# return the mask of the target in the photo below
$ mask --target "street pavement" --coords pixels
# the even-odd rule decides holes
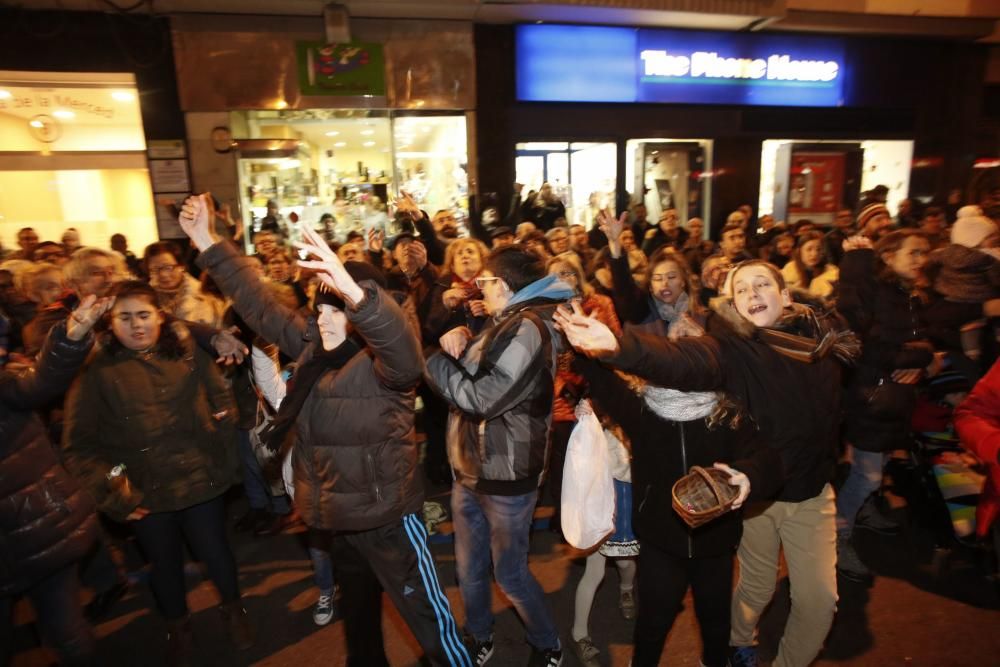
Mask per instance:
[[[1000,592],[988,554],[977,549],[938,549],[920,521],[908,520],[901,534],[890,537],[857,531],[857,549],[878,575],[871,586],[841,581],[839,614],[817,666],[844,665],[930,667],[1000,666]],[[232,533],[246,605],[260,632],[256,646],[242,653],[231,647],[215,607],[218,600],[211,585],[202,580],[197,564],[189,565],[189,599],[198,648],[197,665],[216,666],[338,666],[344,663],[344,629],[339,617],[323,629],[314,625],[310,614],[317,594],[303,542],[302,531],[268,537]],[[130,552],[133,589],[97,627],[101,665],[129,667],[164,664],[164,624],[155,611],[138,555]],[[544,589],[568,650],[576,584],[583,572],[583,556],[546,528],[551,507],[537,509],[529,565]],[[610,563],[590,617],[590,631],[603,665],[628,666],[632,625],[619,614],[617,570]],[[527,664],[529,653],[521,624],[504,596],[495,588],[494,597],[496,652],[489,665],[499,667]],[[699,637],[689,595],[668,640],[661,665],[698,666],[700,654]],[[400,617],[386,599],[383,618],[386,652],[392,667],[419,664],[419,648]],[[22,603],[15,610],[15,667],[39,667],[53,664],[53,657],[37,645],[29,607]],[[431,546],[443,584],[459,623],[464,616],[457,586],[449,521],[438,525]],[[763,657],[774,656],[789,606],[786,574],[781,572],[777,596],[761,623],[760,650]],[[448,489],[437,489],[428,498],[448,506]],[[243,501],[235,497],[230,510],[234,520],[246,509]],[[565,665],[579,664],[567,649]],[[904,508],[895,514],[907,520]]]

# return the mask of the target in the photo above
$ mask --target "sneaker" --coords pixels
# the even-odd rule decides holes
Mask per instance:
[[[729,662],[730,667],[760,667],[760,663],[758,659],[756,648],[752,646],[746,646],[742,647],[731,647],[730,651]]]
[[[898,522],[892,519],[888,516],[878,507],[876,498],[873,495],[861,508],[856,516],[854,524],[856,528],[863,528],[882,535],[894,535],[899,533],[901,526]]]
[[[624,619],[629,620],[635,619],[636,615],[636,607],[635,598],[633,590],[621,590],[619,600],[619,608]]]
[[[467,635],[465,639],[466,646],[475,667],[481,667],[487,663],[493,655],[494,651],[494,643],[492,638],[484,641],[479,641],[470,635]]]
[[[590,637],[584,637],[579,640],[574,641],[571,645],[572,649],[578,660],[583,667],[601,667],[598,658],[600,652],[593,643]]]
[[[563,661],[563,653],[561,649],[550,649],[540,650],[533,646],[531,656],[529,660],[528,667],[559,667]]]
[[[320,595],[314,608],[312,616],[315,624],[319,626],[324,626],[330,623],[335,614],[335,609],[332,595]]]
[[[838,533],[837,538],[837,570],[841,575],[850,580],[860,582],[866,582],[871,578],[872,574],[868,567],[862,561],[851,543],[851,535],[848,533]]]

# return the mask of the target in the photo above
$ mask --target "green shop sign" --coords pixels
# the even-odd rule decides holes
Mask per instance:
[[[372,96],[385,96],[385,85],[383,48],[381,44],[355,42],[326,44],[321,42],[296,42],[300,90],[303,95]]]

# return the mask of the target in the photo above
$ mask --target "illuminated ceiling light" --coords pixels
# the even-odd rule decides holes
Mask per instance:
[[[131,102],[135,100],[135,95],[131,92],[122,90],[112,91],[111,95],[114,100],[121,102]]]
[[[341,133],[338,131],[333,130],[331,131],[325,132],[325,136],[329,137],[333,137],[338,135]]]
[[[288,105],[287,101],[283,99],[279,99],[274,106],[278,109],[285,109],[289,106]]]
[[[365,147],[370,147],[375,145],[377,143],[374,141],[367,141],[362,144]]]
[[[430,132],[431,130],[431,128],[427,126],[423,126],[425,127],[421,127],[421,131],[425,133]]]
[[[29,125],[32,127],[40,129],[44,127],[44,123],[41,121],[36,119],[34,120],[29,121]]]
[[[10,91],[6,90],[0,89],[0,99],[9,99],[13,97],[12,93]]]
[[[60,109],[59,110],[55,110],[52,114],[54,117],[62,119],[70,119],[75,118],[75,114],[73,111]]]
[[[343,141],[338,141],[340,142],[335,142],[334,145],[336,147],[343,147],[347,146],[347,143]]]
[[[374,134],[374,130],[368,129],[364,130],[363,130],[359,133],[363,136],[370,136]]]

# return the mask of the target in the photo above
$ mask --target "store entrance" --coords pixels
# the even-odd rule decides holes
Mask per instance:
[[[524,185],[523,195],[526,202],[531,193],[539,190],[543,183],[550,183],[555,194],[565,205],[567,224],[581,224],[590,230],[599,211],[605,209],[614,210],[617,177],[616,144],[611,142],[525,142],[516,144],[515,180]]]
[[[675,208],[682,223],[693,218],[710,219],[712,153],[710,140],[682,140],[651,138],[647,139],[633,139],[626,142],[626,185],[632,191],[632,203],[641,201],[646,205],[649,219],[655,221],[666,208]]]

